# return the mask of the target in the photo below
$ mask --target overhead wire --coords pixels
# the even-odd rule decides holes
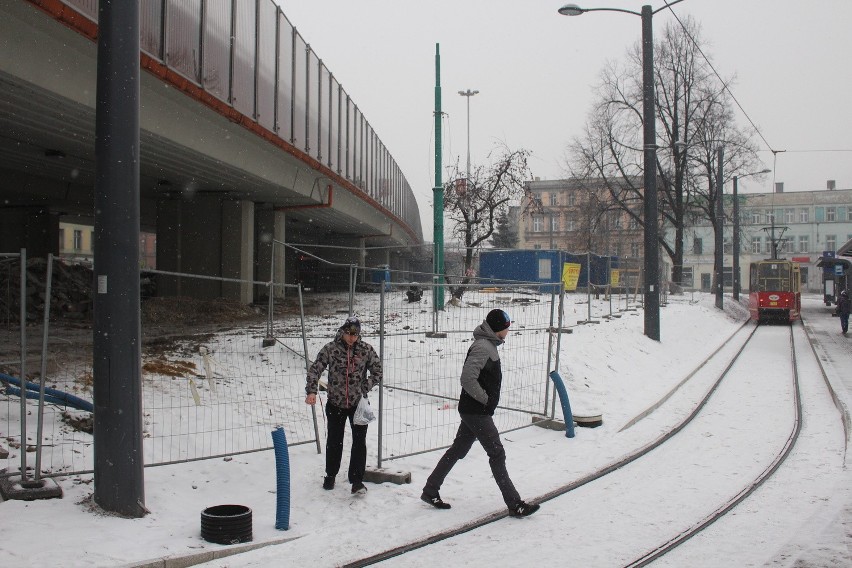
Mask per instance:
[[[722,78],[710,60],[703,51],[698,43],[678,16],[674,11],[672,5],[667,5],[669,11],[674,17],[702,57],[703,57],[714,74],[721,83],[725,91],[727,91],[736,105],[741,111],[745,117],[763,141],[767,148],[772,151],[774,157],[778,152],[782,152],[785,150],[776,150],[769,142],[751,118],[748,113],[740,103],[730,88],[727,81]]]

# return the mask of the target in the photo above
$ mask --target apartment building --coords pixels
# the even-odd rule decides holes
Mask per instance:
[[[637,259],[643,257],[643,231],[637,220],[623,210],[607,206],[607,190],[596,180],[541,180],[537,178],[526,185],[527,192],[518,209],[518,249],[555,249],[575,253],[590,252],[601,255],[610,255]],[[641,217],[641,202],[637,202],[638,213]]]
[[[777,257],[790,259],[800,263],[804,290],[819,292],[822,288],[822,274],[816,263],[825,251],[835,251],[852,238],[852,189],[836,189],[833,181],[829,181],[825,190],[784,192],[782,183],[777,183],[774,192],[739,194],[739,260],[741,290],[748,290],[749,264],[753,261],[773,257],[773,242]],[[607,210],[604,190],[592,180],[536,180],[527,183],[527,194],[517,209],[518,249],[554,249],[577,253],[589,251],[598,254],[637,259],[643,257],[643,230],[633,217],[621,210]],[[715,258],[715,234],[709,220],[699,219],[684,231],[684,254],[681,285],[686,289],[711,290]],[[723,286],[731,290],[733,283],[733,228],[731,221],[732,195],[726,194],[723,203],[726,220],[723,242]],[[675,237],[671,227],[664,229],[665,237],[671,243]],[[666,277],[672,276],[670,270],[665,270]]]
[[[68,222],[59,222],[59,256],[66,259],[81,260],[90,262],[93,260],[94,228],[90,225]],[[156,268],[156,233],[141,232],[139,236],[140,256],[140,268]]]
[[[835,251],[852,238],[852,189],[836,190],[833,182],[829,181],[826,190],[783,192],[783,184],[776,184],[776,192],[742,194],[738,196],[739,205],[740,255],[740,287],[745,290],[748,286],[748,266],[751,261],[773,257],[773,242],[777,248],[776,258],[785,258],[801,263],[803,289],[816,292],[822,290],[822,275],[816,264],[824,251]],[[683,285],[687,288],[710,290],[714,268],[715,240],[713,229],[709,222],[703,221],[688,229],[685,234],[684,277]],[[732,287],[733,252],[732,247],[734,227],[729,224],[724,229],[723,279],[725,288]],[[727,194],[724,202],[726,218],[730,219],[731,196]]]

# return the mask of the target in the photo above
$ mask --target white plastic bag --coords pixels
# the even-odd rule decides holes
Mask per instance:
[[[375,414],[366,396],[362,396],[356,408],[353,418],[353,423],[357,425],[367,425],[376,419]]]

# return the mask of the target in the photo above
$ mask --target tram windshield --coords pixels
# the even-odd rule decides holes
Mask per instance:
[[[791,291],[792,265],[788,263],[780,263],[767,262],[758,264],[757,287],[757,291]]]

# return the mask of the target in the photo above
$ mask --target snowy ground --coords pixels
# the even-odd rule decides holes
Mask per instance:
[[[91,503],[91,477],[62,478],[63,500],[0,502],[0,564],[12,566],[132,566],[144,561],[230,549],[200,539],[200,511],[215,504],[236,503],[252,508],[254,544],[284,539],[288,542],[209,562],[206,566],[340,565],[485,516],[503,507],[483,451],[478,447],[450,473],[441,495],[454,506],[450,511],[435,511],[418,500],[424,480],[440,456],[438,451],[390,462],[391,466],[411,473],[411,485],[369,484],[367,496],[353,498],[343,482],[331,493],[320,489],[324,460],[310,444],[290,448],[292,498],[289,531],[275,530],[275,460],[272,451],[145,470],[146,506],[152,512],[143,519],[127,520],[103,514]],[[698,294],[671,298],[661,312],[661,343],[650,341],[642,333],[642,312],[626,312],[620,319],[576,328],[562,343],[562,366],[574,409],[602,413],[603,427],[577,430],[574,439],[556,431],[528,427],[503,436],[510,472],[523,497],[531,500],[583,476],[653,439],[691,407],[714,369],[698,372],[660,407],[624,430],[664,397],[731,336],[738,342],[746,312],[726,297],[726,311],[715,310],[712,296]],[[807,400],[801,445],[775,479],[722,521],[706,530],[690,544],[653,564],[661,566],[852,566],[850,527],[852,498],[842,419],[829,395],[815,362],[803,370],[803,398]],[[529,519],[504,519],[488,527],[385,562],[394,566],[433,566],[437,556],[454,565],[482,566],[558,562],[562,565],[619,566],[634,543],[638,556],[642,543],[632,530],[613,527],[632,507],[637,485],[657,486],[655,476],[682,468],[682,452],[644,472],[579,490],[543,503],[541,511]],[[839,335],[839,324],[817,297],[805,298],[805,325],[842,403],[852,407],[849,340]],[[675,487],[658,504],[674,522],[691,519],[679,499],[702,503],[719,485],[697,484],[686,491]],[[718,394],[726,403],[707,413],[731,412],[746,401],[733,391]],[[735,471],[743,460],[742,455],[722,449],[713,460]],[[749,436],[773,423],[771,411],[740,431]],[[714,426],[706,431],[708,447],[717,450],[727,442]],[[768,368],[752,372],[755,390],[764,388],[759,381],[778,371]],[[632,520],[635,526],[655,532],[646,515]],[[371,427],[369,464],[375,463],[375,427]],[[729,360],[732,346],[721,349],[716,368]],[[469,309],[471,330],[485,315]]]

